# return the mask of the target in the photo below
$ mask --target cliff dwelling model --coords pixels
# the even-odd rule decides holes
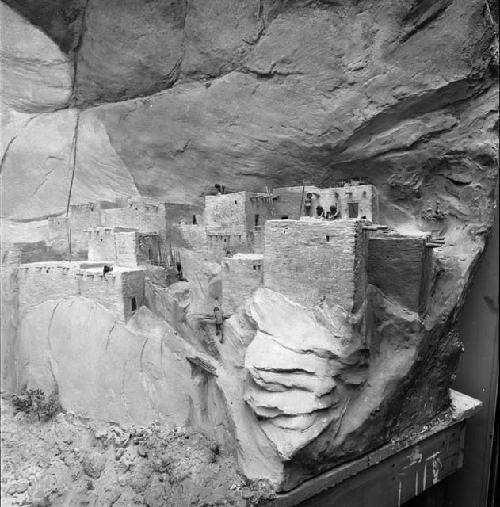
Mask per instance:
[[[458,361],[467,341],[456,329],[468,320],[461,311],[495,221],[498,178],[498,26],[492,0],[387,1],[93,0],[0,0],[2,133],[0,230],[1,264],[1,376],[3,393],[40,392],[58,397],[64,414],[52,421],[53,440],[44,440],[59,457],[40,461],[16,443],[7,450],[23,449],[24,459],[8,463],[7,500],[28,505],[77,505],[76,482],[89,505],[173,505],[199,507],[205,502],[246,507],[262,484],[277,496],[276,507],[296,495],[303,501],[334,479],[350,484],[355,497],[362,468],[383,471],[378,488],[391,490],[391,507],[399,505],[461,467],[463,420],[479,403],[455,391]],[[69,435],[73,422],[109,428],[89,438]],[[411,452],[432,433],[435,437],[428,457],[412,458]],[[393,473],[388,460],[404,450],[409,461]],[[492,320],[498,306],[494,297],[479,301]],[[412,467],[421,467],[408,484],[398,480]],[[97,457],[85,455],[81,446],[91,441]],[[455,424],[447,438],[436,442],[442,428]],[[485,372],[495,356],[481,352]]]
[[[279,188],[263,193],[244,191],[205,196],[205,210],[193,220],[168,213],[166,203],[122,201],[111,204],[93,203],[72,206],[67,219],[49,219],[49,251],[70,259],[20,264],[12,281],[18,298],[13,303],[25,334],[41,316],[30,315],[42,300],[56,302],[49,325],[49,341],[59,341],[57,318],[59,305],[78,305],[83,313],[91,311],[96,321],[110,321],[110,333],[102,333],[102,325],[87,328],[88,337],[99,347],[109,347],[111,334],[130,334],[139,342],[154,330],[163,341],[170,332],[176,344],[171,352],[181,361],[183,389],[152,383],[153,407],[168,420],[191,424],[212,432],[228,446],[237,445],[240,467],[249,478],[267,478],[280,490],[289,490],[314,475],[380,446],[406,428],[426,422],[449,405],[448,385],[460,348],[453,336],[444,340],[436,353],[422,361],[422,368],[433,378],[424,391],[416,388],[421,380],[415,370],[416,359],[435,337],[426,328],[436,269],[432,249],[444,246],[444,240],[427,233],[403,234],[378,223],[379,209],[377,190],[373,185],[351,182],[328,189],[307,185]],[[57,380],[64,405],[107,420],[117,409],[103,405],[96,412],[93,397],[76,402],[63,378]],[[71,321],[63,326],[73,339],[60,347],[71,349],[79,339]],[[35,380],[33,366],[19,373],[27,383]],[[136,409],[125,418],[148,420],[151,407],[139,416]],[[104,396],[113,385],[99,386]],[[55,380],[43,377],[36,379],[43,384]],[[31,365],[30,350],[24,360]],[[151,368],[159,358],[151,357]]]

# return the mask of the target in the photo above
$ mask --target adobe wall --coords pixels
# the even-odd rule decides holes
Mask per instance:
[[[111,228],[105,227],[100,227],[89,230],[86,235],[88,242],[88,261],[100,261],[104,260],[112,262],[116,259],[115,240],[115,235]]]
[[[272,196],[264,193],[246,193],[246,207],[245,211],[246,217],[246,231],[248,232],[258,230],[256,231],[263,230],[265,221],[274,218],[274,208],[273,206],[274,202]],[[258,218],[257,223],[256,222],[256,217]]]
[[[359,221],[347,220],[325,221],[327,220],[306,219],[298,221],[291,220],[267,221],[265,230],[264,277],[264,286],[283,294],[292,300],[308,307],[319,305],[323,298],[330,304],[337,304],[349,311],[355,311],[361,304],[364,299],[366,291],[365,276],[363,275],[364,261],[361,257],[366,248],[366,238]]]
[[[143,232],[156,232],[160,233],[166,231],[166,213],[164,203],[154,204],[150,204],[130,201],[127,207],[119,208],[104,209],[101,213],[102,219],[102,225],[108,227],[120,227],[133,228]]]
[[[205,196],[205,212],[204,217],[206,229],[208,235],[242,236],[244,242],[245,241],[246,227],[246,205],[247,197],[246,192],[238,192],[229,194],[222,194],[215,196]]]
[[[56,241],[63,240],[67,243],[68,235],[69,220],[67,216],[60,216],[56,217],[48,217],[48,237],[49,241]]]
[[[365,215],[367,220],[377,223],[378,217],[378,197],[375,186],[369,185],[351,185],[340,187],[333,187],[324,189],[309,185],[304,187],[304,192],[302,186],[286,187],[275,189],[275,193],[278,197],[274,202],[275,217],[279,219],[284,216],[296,220],[301,216],[306,216],[306,211],[303,204],[308,192],[312,194],[310,216],[316,216],[316,206],[322,206],[325,212],[329,211],[330,205],[335,205],[340,212],[340,218],[345,219],[349,218],[349,202],[354,202],[358,204],[358,218]]]
[[[207,234],[207,248],[209,256],[214,260],[219,261],[224,257],[228,255],[228,251],[232,254],[250,252],[252,251],[252,245],[249,245],[246,240],[246,235]]]
[[[274,199],[274,215],[276,219],[281,219],[286,216],[291,220],[298,220],[300,216],[304,215],[302,197],[302,186],[298,186],[294,187],[284,187],[275,189],[274,193],[277,198]],[[306,186],[304,192],[304,197],[307,192],[317,191],[316,187],[310,186]]]
[[[137,308],[145,303],[144,290],[144,274],[142,270],[108,273],[105,278],[100,270],[94,270],[80,269],[77,263],[36,263],[20,266],[18,270],[19,302],[19,309],[21,313],[34,306],[38,305],[43,301],[67,298],[74,296],[81,296],[97,302],[109,310],[119,319],[126,320],[132,315],[131,298],[135,296]]]
[[[353,202],[358,204],[358,218],[365,216],[367,220],[376,223],[378,220],[378,198],[376,188],[371,185],[350,185],[333,189],[339,194],[340,202],[339,210],[340,209],[342,218],[349,218],[349,203]]]
[[[83,234],[88,229],[102,225],[101,222],[101,210],[98,203],[86,203],[84,204],[70,205],[70,224],[72,236]]]
[[[135,298],[137,310],[141,305],[146,305],[145,292],[145,275],[144,271],[131,271],[122,273],[120,275],[122,302],[123,314],[126,321],[134,314],[131,299]]]
[[[113,258],[117,265],[121,266],[136,267],[137,265],[137,239],[138,235],[137,231],[126,231],[114,232],[112,234],[114,237],[114,256]]]
[[[136,257],[137,265],[152,264],[158,265],[162,263],[163,257],[160,245],[160,238],[159,234],[153,233],[139,233],[136,233],[135,246],[136,244]],[[119,260],[118,253],[118,245],[117,248],[117,260]]]
[[[167,225],[185,224],[188,225],[203,225],[203,208],[200,206],[186,204],[170,203],[164,203],[165,208]],[[195,224],[193,218],[195,218],[196,222]]]
[[[103,273],[96,273],[86,270],[78,270],[75,274],[78,286],[78,295],[97,302],[112,312],[118,319],[124,319],[124,310],[123,295],[122,295],[120,274],[108,273],[104,279]]]
[[[208,238],[204,226],[200,225],[190,225],[181,224],[174,226],[174,230],[179,236],[179,240],[182,246],[184,246],[196,252],[205,254],[207,251]]]
[[[410,237],[395,235],[376,234],[369,238],[368,257],[368,283],[375,285],[383,291],[389,299],[396,301],[411,310],[420,313],[425,312],[427,299],[429,294],[432,271],[432,249],[425,247],[426,239],[421,237]]]
[[[32,306],[36,306],[47,300],[60,299],[73,296],[78,295],[78,283],[75,275],[75,267],[68,263],[38,263],[21,265],[18,270],[19,298],[19,308],[21,313]]]
[[[222,278],[222,299],[223,311],[226,313],[234,313],[240,305],[244,303],[258,287],[263,286],[263,255],[255,254],[238,254],[233,257],[223,259],[221,272]]]

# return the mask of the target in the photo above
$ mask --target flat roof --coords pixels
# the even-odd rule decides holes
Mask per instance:
[[[104,260],[102,261],[45,261],[21,264],[17,267],[22,268],[68,268],[77,271],[83,271],[91,273],[102,273],[102,269],[105,264],[113,267],[113,273],[120,273],[144,271],[144,267],[139,266],[137,267],[117,266],[114,262]]]
[[[238,253],[232,256],[232,258],[237,259],[257,260],[262,260],[264,256],[262,255],[264,254],[248,253]]]

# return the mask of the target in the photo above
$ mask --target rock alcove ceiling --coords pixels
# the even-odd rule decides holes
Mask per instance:
[[[446,238],[446,245],[435,252],[437,269],[432,305],[424,323],[415,324],[384,302],[379,302],[380,319],[392,315],[395,328],[386,330],[389,343],[400,326],[414,338],[419,356],[411,373],[414,388],[397,392],[395,398],[410,392],[421,398],[427,393],[419,380],[432,378],[446,386],[453,368],[433,363],[432,356],[455,362],[456,342],[442,338],[451,328],[492,225],[498,172],[498,55],[494,6],[483,0],[340,0],[336,1],[238,0],[71,0],[5,0],[1,5],[2,29],[2,243],[46,241],[46,217],[65,214],[70,204],[128,196],[151,197],[176,203],[201,204],[203,191],[217,182],[233,189],[259,190],[305,182],[326,187],[343,178],[358,177],[377,186],[381,207],[381,221],[404,233],[431,231]],[[39,307],[25,323],[28,331],[51,313],[66,331],[66,316],[94,315],[95,307],[66,301],[61,316],[50,303]],[[265,329],[265,307],[275,296],[262,292],[253,301],[255,318],[242,312],[241,320]],[[299,456],[307,464],[315,454],[328,453],[328,444],[319,439]],[[347,443],[343,457],[349,456],[349,442],[360,438],[367,426],[343,429]],[[373,417],[365,437],[376,439],[384,418]],[[229,399],[233,396],[230,373],[221,374],[219,385]],[[248,469],[265,462],[272,476],[275,457],[264,460],[267,447]],[[389,412],[392,421],[413,415],[411,407],[401,402],[401,414]],[[288,478],[292,486],[302,472],[291,465]],[[110,319],[101,325],[111,334],[114,324]],[[136,345],[130,330],[117,329]],[[235,326],[231,333],[238,338],[245,332]],[[123,407],[114,399],[117,419]],[[144,396],[146,407],[140,414],[153,410]],[[276,307],[286,308],[287,302],[275,301]],[[261,409],[254,396],[249,403]],[[190,377],[188,369],[183,367],[182,376]],[[187,264],[188,277],[196,276]],[[250,369],[259,370],[247,357]]]

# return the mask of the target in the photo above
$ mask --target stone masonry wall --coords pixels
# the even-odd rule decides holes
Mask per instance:
[[[366,287],[363,280],[362,272],[363,260],[359,258],[364,247],[357,243],[365,241],[360,221],[344,220],[329,221],[312,219],[298,220],[267,221],[265,230],[264,277],[264,286],[281,293],[291,299],[307,307],[318,305],[324,297],[327,303],[337,304],[349,311],[355,311],[365,296]]]
[[[274,216],[273,201],[272,197],[267,194],[257,193],[246,193],[246,232],[263,230],[265,221],[270,219],[277,218]]]
[[[83,234],[88,229],[102,225],[101,222],[101,209],[97,203],[88,203],[84,204],[70,205],[70,223],[73,236],[77,234]]]
[[[237,193],[225,194],[214,196],[205,196],[205,213],[204,217],[206,229],[208,235],[241,235],[244,241],[246,232],[246,192],[239,192]]]
[[[115,256],[114,258],[117,265],[121,266],[136,267],[138,264],[137,259],[137,239],[138,235],[137,231],[122,231],[113,233],[115,245],[114,244],[115,252]]]
[[[301,186],[291,187],[286,187],[275,189],[275,193],[278,197],[275,201],[274,207],[275,211],[274,215],[278,219],[286,215],[290,219],[297,219],[301,216],[306,216],[306,211],[303,205],[302,195],[306,196],[308,192],[313,194],[311,202],[310,216],[316,216],[316,206],[322,206],[325,212],[329,211],[330,205],[335,205],[340,212],[340,218],[345,219],[349,218],[349,202],[357,203],[358,207],[358,214],[356,218],[363,216],[375,223],[378,219],[378,199],[375,187],[371,185],[352,185],[340,187],[324,188],[320,188],[306,185],[303,191]]]
[[[263,283],[263,255],[255,254],[238,254],[231,258],[224,258],[222,264],[222,302],[224,313],[234,313],[240,305],[244,303],[258,287],[261,287]]]
[[[378,287],[390,298],[405,306],[410,310],[421,313],[425,312],[425,306],[429,290],[430,276],[432,268],[432,250],[425,246],[426,239],[419,237],[409,237],[394,235],[375,235],[369,239],[368,256],[368,282]]]
[[[203,208],[199,206],[185,204],[169,203],[165,203],[166,219],[168,225],[182,224],[191,225],[201,225],[203,222]],[[193,218],[195,218],[196,222],[195,224]]]
[[[302,193],[302,187],[282,187],[274,190],[274,194],[278,197],[274,199],[274,213],[276,219],[282,219],[284,216],[291,220],[298,220],[303,214],[303,205],[301,209]],[[306,186],[304,194],[312,189],[316,189],[316,187]]]
[[[252,245],[249,245],[245,239],[246,235],[209,234],[207,237],[207,249],[210,257],[216,261],[220,261],[223,257],[227,256],[229,251],[232,254],[252,251]]]
[[[135,298],[135,308],[137,309],[142,305],[146,304],[145,291],[144,271],[131,271],[127,272],[121,273],[121,287],[124,316],[125,320],[127,320],[133,315],[134,311],[132,303],[132,298]]]
[[[61,299],[73,296],[78,295],[79,291],[74,267],[67,263],[34,263],[36,264],[21,265],[18,270],[19,298],[19,308],[21,313],[33,306],[39,305],[42,301]]]
[[[131,316],[131,298],[136,297],[136,307],[145,304],[144,291],[144,272],[140,270],[125,272],[116,272],[108,273],[105,278],[102,273],[78,268],[78,264],[62,263],[37,263],[33,264],[20,266],[18,270],[19,302],[19,309],[20,313],[45,301],[63,299],[74,296],[81,296],[97,302],[108,309],[119,319],[126,320]]]
[[[159,265],[162,261],[162,254],[160,246],[160,238],[159,234],[153,233],[137,233],[135,242],[136,246],[136,257],[138,265],[151,264]],[[118,247],[117,249],[117,258],[118,256]]]
[[[356,203],[358,207],[358,214],[356,218],[366,217],[366,219],[375,223],[378,221],[378,200],[375,187],[371,185],[352,185],[334,189],[339,195],[341,218],[345,219],[349,217],[349,203]]]
[[[111,228],[105,227],[98,227],[87,232],[88,244],[88,261],[115,261],[116,256],[115,243],[115,235]]]
[[[108,273],[105,278],[101,273],[95,273],[85,270],[78,270],[75,275],[78,282],[78,295],[97,302],[112,312],[118,319],[125,320],[124,304],[121,285],[121,281],[122,273]]]
[[[49,241],[57,241],[62,240],[67,241],[68,232],[69,220],[67,216],[59,216],[55,217],[48,217],[48,237]]]
[[[133,228],[143,232],[155,232],[162,233],[166,228],[166,213],[164,204],[147,204],[135,202],[129,202],[127,207],[121,208],[115,208],[102,210],[102,225],[108,227],[120,227]]]

